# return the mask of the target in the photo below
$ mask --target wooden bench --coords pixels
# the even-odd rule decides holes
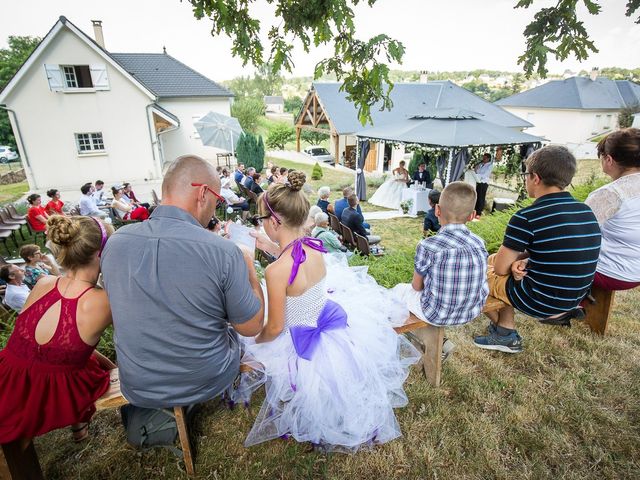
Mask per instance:
[[[20,445],[17,441],[10,444],[2,444],[3,455],[0,455],[0,480],[40,480],[44,479],[35,448],[32,441],[24,450]],[[195,475],[195,470],[192,451],[189,439],[185,412],[183,407],[173,407],[186,470],[189,476]],[[106,393],[95,402],[97,411],[120,407],[129,403],[121,393],[118,372],[117,368],[110,371],[110,386]]]
[[[428,324],[411,313],[404,325],[393,328],[399,334],[413,332],[414,334],[424,346],[424,352],[422,358],[422,367],[427,381],[436,387],[440,386],[442,359],[442,349],[445,327],[440,327]],[[482,310],[483,313],[499,310],[507,305],[503,302],[493,297],[489,296]]]
[[[591,330],[593,332],[602,335],[606,335],[608,328],[608,324],[615,297],[615,291],[604,290],[596,287],[592,287],[591,294],[596,303],[586,305],[585,310],[586,316],[584,320]]]

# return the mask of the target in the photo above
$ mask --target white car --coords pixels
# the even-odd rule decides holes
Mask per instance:
[[[304,153],[308,155],[314,160],[323,162],[333,164],[335,163],[335,159],[329,152],[326,148],[318,146],[309,146],[304,149]]]
[[[0,146],[0,163],[6,163],[19,160],[18,154],[14,151],[13,151],[11,147],[7,146]]]

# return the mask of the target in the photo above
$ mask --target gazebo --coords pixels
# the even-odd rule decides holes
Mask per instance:
[[[447,149],[449,153],[443,180],[443,186],[460,176],[469,159],[466,149],[472,147],[504,146],[541,143],[543,139],[512,128],[502,126],[483,119],[480,113],[458,108],[444,108],[423,111],[395,123],[379,127],[371,127],[356,133],[359,148],[356,175],[356,193],[361,200],[366,199],[366,183],[363,171],[364,162],[368,153],[370,141],[378,141]]]

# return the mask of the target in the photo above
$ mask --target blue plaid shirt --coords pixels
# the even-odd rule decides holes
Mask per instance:
[[[422,240],[418,245],[415,258],[415,271],[424,278],[423,283],[424,287],[421,297],[421,307],[427,322],[436,325],[450,326],[465,324],[480,314],[489,293],[487,281],[487,252],[482,239],[470,232],[464,224],[449,224],[441,227],[437,235]]]

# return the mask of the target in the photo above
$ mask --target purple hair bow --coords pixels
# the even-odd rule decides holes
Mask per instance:
[[[306,261],[306,254],[303,248],[303,244],[315,250],[323,253],[327,253],[327,251],[324,247],[322,240],[310,237],[303,237],[292,242],[292,248],[291,255],[293,259],[293,264],[288,284],[291,285],[296,278],[300,265]]]
[[[332,300],[327,300],[318,318],[316,327],[304,326],[298,326],[290,328],[290,332],[294,347],[299,357],[310,361],[320,340],[320,336],[324,331],[347,327],[347,314],[341,306]]]

